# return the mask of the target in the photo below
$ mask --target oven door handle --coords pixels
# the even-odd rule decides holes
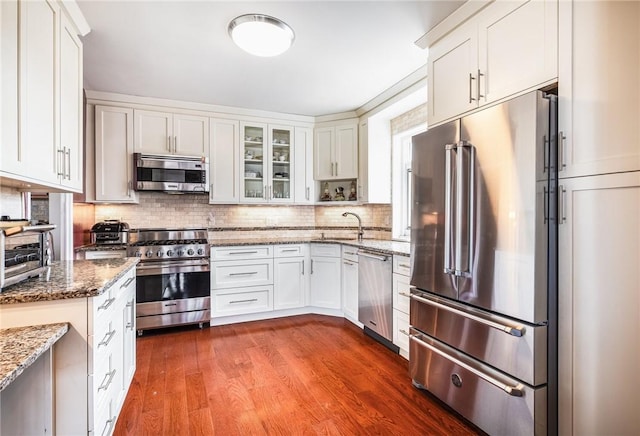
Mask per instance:
[[[136,276],[147,276],[164,274],[175,273],[204,272],[210,272],[210,267],[208,259],[202,259],[202,261],[196,262],[184,262],[180,261],[176,262],[165,262],[149,265],[139,263],[136,269]]]

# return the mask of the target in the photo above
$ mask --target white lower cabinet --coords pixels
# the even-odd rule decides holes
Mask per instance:
[[[302,244],[298,245],[284,245],[275,247],[274,272],[274,310],[299,308],[305,306],[308,287],[309,269],[305,266],[308,262],[308,245]]]
[[[393,255],[393,273],[392,280],[393,302],[393,343],[400,348],[400,354],[407,359],[409,355],[410,295],[410,278],[409,274],[410,268],[410,258],[406,256]]]
[[[310,253],[311,258],[310,275],[310,296],[309,305],[316,307],[330,309],[341,309],[341,249],[340,245],[326,244],[311,244]]]
[[[560,180],[559,224],[558,337],[559,392],[558,397],[559,434],[576,435],[640,435],[640,416],[635,398],[640,388],[640,342],[636,334],[640,329],[640,205],[640,172],[622,173]]]
[[[54,368],[55,390],[53,394],[55,407],[55,428],[52,434],[65,435],[111,435],[131,382],[136,365],[135,302],[135,267],[133,267],[99,296],[27,303],[0,305],[0,328],[61,322],[69,322],[69,331],[57,342],[54,357]]]
[[[342,309],[345,316],[349,320],[358,324],[358,262],[357,249],[353,247],[343,246],[342,249]]]
[[[87,251],[83,251],[77,252],[75,256],[76,260],[88,260],[103,259],[126,258],[126,249],[120,250],[105,250]]]
[[[264,312],[273,310],[274,277],[273,272],[273,250],[271,246],[235,246],[233,247],[214,247],[211,251],[211,284],[212,318],[224,316],[240,315]]]

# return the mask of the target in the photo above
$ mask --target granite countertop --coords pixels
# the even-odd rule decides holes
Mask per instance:
[[[209,240],[211,247],[230,246],[255,245],[282,244],[317,243],[336,244],[341,244],[360,248],[373,250],[387,254],[410,255],[410,243],[398,241],[366,239],[359,241],[352,239],[347,240],[341,239],[333,239],[329,238],[325,239],[301,238],[244,238],[240,239],[231,239]]]
[[[140,261],[136,258],[118,258],[110,259],[65,261],[54,262],[41,277],[32,278],[6,288],[0,292],[0,304],[22,303],[98,296],[135,266]]]
[[[74,252],[98,251],[117,251],[126,250],[128,246],[127,244],[114,244],[104,245],[89,244],[74,248]]]
[[[0,392],[6,388],[12,382],[26,369],[32,364],[45,352],[67,332],[69,327],[67,323],[52,324],[0,329]]]

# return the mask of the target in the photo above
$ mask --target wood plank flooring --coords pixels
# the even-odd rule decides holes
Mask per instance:
[[[200,329],[194,328],[170,329],[147,334],[137,339],[137,371],[115,428],[115,435],[422,435],[461,435],[478,434],[476,430],[453,414],[440,403],[411,385],[407,361],[367,336],[359,329],[344,319],[317,315],[304,315],[277,319]]]

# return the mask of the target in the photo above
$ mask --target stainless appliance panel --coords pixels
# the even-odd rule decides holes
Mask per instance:
[[[543,151],[547,145],[543,132],[548,130],[549,117],[538,115],[548,111],[549,103],[540,92],[533,92],[465,117],[461,119],[460,139],[471,146],[473,153],[470,178],[470,188],[473,192],[469,215],[461,218],[470,224],[470,247],[463,247],[462,253],[469,253],[471,272],[460,275],[458,300],[532,323],[541,323],[547,321],[547,240],[548,230],[544,210],[548,185],[546,181],[537,182],[538,176],[544,166]]]
[[[358,254],[358,319],[365,326],[391,342],[393,338],[392,273],[392,257],[360,250]]]
[[[546,435],[547,386],[532,388],[446,345],[427,336],[412,328],[410,338],[410,376],[417,387],[428,389],[434,395],[491,435]]]
[[[519,322],[413,289],[411,293],[410,323],[416,329],[472,356],[533,386],[537,386],[547,382],[547,326],[538,326]]]
[[[208,310],[203,310],[155,315],[136,318],[137,327],[139,335],[144,330],[166,327],[195,324],[200,324],[209,323],[211,319],[211,311],[207,309]]]
[[[142,303],[136,304],[136,317],[145,317],[155,315],[168,314],[182,312],[188,312],[202,310],[208,310],[211,306],[210,302],[211,298],[209,297],[202,297],[198,298],[193,298],[174,300],[170,300]]]
[[[453,273],[455,233],[453,229],[455,225],[453,221],[455,205],[453,199],[454,187],[446,181],[454,181],[455,159],[446,149],[446,145],[457,143],[459,133],[459,122],[455,121],[433,128],[422,134],[413,137],[412,152],[412,188],[413,196],[411,234],[411,283],[419,288],[451,298],[457,298],[458,294],[456,280]]]

